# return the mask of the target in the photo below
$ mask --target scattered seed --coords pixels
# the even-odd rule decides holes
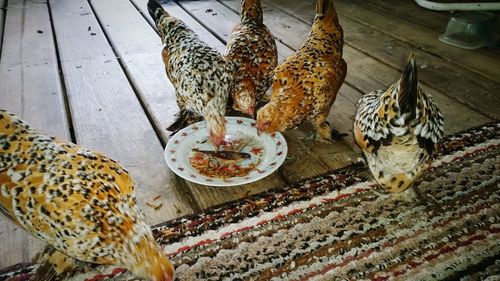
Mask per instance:
[[[181,213],[181,211],[179,207],[174,203],[173,205],[176,211],[176,215],[177,214]]]
[[[156,210],[160,208],[161,208],[163,203],[161,203],[157,205],[150,203],[151,202],[146,202],[146,205]]]

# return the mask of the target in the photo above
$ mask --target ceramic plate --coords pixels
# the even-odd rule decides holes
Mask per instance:
[[[244,136],[252,139],[252,143],[244,147],[241,151],[251,154],[251,158],[237,163],[242,166],[246,166],[251,163],[260,163],[248,175],[241,177],[233,177],[224,179],[205,176],[199,173],[191,164],[189,159],[193,154],[193,148],[197,148],[203,150],[214,150],[215,148],[208,139],[208,131],[204,121],[193,124],[181,130],[171,137],[165,149],[164,156],[168,165],[172,171],[181,177],[192,182],[205,185],[216,186],[233,186],[245,184],[253,182],[263,178],[275,171],[285,160],[287,153],[287,145],[283,135],[279,133],[271,134],[262,134],[258,135],[255,126],[255,120],[241,117],[226,117],[227,122],[226,128],[228,136]]]

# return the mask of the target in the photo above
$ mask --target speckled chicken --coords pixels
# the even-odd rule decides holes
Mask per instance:
[[[272,82],[272,72],[277,64],[277,50],[275,41],[270,32],[263,22],[263,14],[260,0],[242,0],[240,13],[241,17],[241,22],[233,30],[227,43],[226,58],[229,62],[233,64],[234,70],[233,74],[234,84],[230,95],[234,109],[247,114],[253,117],[255,113],[256,104],[266,92]]]
[[[165,46],[162,52],[162,56],[168,77],[176,89],[176,100],[180,110],[179,119],[168,129],[175,131],[189,124],[187,117],[203,117],[207,124],[211,141],[217,146],[222,144],[226,133],[225,120],[224,118],[228,96],[232,85],[231,69],[220,53],[206,44],[185,24],[180,20],[169,15],[156,0],[148,0],[148,11],[155,22],[162,41]]]
[[[325,120],[335,100],[337,93],[345,78],[347,67],[345,62],[342,58],[343,42],[343,31],[339,22],[332,0],[317,0],[316,7],[316,15],[310,32],[305,42],[296,53],[288,58],[275,69],[272,87],[272,94],[270,102],[257,112],[257,130],[270,133],[293,128],[308,120],[313,122],[315,126],[315,132],[324,140],[332,140],[332,130]]]
[[[408,188],[413,181],[427,168],[439,141],[443,135],[443,127],[444,119],[439,109],[433,100],[419,85],[417,75],[417,67],[412,54],[400,79],[384,91],[380,90],[362,96],[358,102],[354,125],[354,135],[357,143],[363,151],[371,171],[376,181],[389,192],[401,192]]]
[[[75,259],[92,263],[117,265],[126,268],[135,275],[147,280],[160,281],[173,280],[173,266],[153,238],[151,230],[136,207],[136,202],[133,183],[128,173],[115,161],[97,152],[41,134],[17,117],[0,109],[0,211],[21,227],[59,251],[49,259],[53,262],[57,273],[62,273]]]

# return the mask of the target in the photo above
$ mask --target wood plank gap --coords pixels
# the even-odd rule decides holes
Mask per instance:
[[[1,57],[3,42],[3,37],[5,25],[6,17],[7,8],[6,10],[7,4],[7,0],[0,0],[0,62],[2,58]]]
[[[193,18],[197,20],[199,24],[205,28],[208,31],[216,38],[220,41],[225,45],[227,42],[226,40],[209,26],[205,24],[201,21],[196,18],[194,14],[193,14],[180,3],[178,2],[180,1],[175,1],[175,3],[181,7],[185,12]]]
[[[3,36],[5,27],[7,8],[7,0],[0,0],[0,63],[2,59],[2,52],[3,40]]]
[[[130,3],[149,24],[159,36],[159,33],[154,22],[149,14],[150,13],[144,13],[143,11],[135,1],[131,0],[129,0]]]
[[[73,120],[67,91],[65,79],[63,74],[62,67],[57,39],[55,33],[54,20],[53,22],[52,12],[49,1],[47,1],[47,7],[50,21],[50,25],[52,30],[52,34],[55,50],[59,78],[64,105],[64,109],[66,114],[66,118],[68,123],[69,136],[71,142],[76,143],[77,140],[73,124]]]
[[[3,36],[5,25],[6,14],[6,10],[4,9],[0,9],[0,63],[2,58],[1,56],[3,43]]]

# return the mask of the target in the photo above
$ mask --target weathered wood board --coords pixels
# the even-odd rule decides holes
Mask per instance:
[[[0,4],[0,24],[3,24],[3,13],[8,11],[5,24],[5,33],[0,64],[0,109],[5,109],[19,116],[44,133],[66,140],[71,140],[69,128],[69,123],[67,119],[61,82],[59,77],[57,61],[47,4],[42,2],[32,2],[10,1],[8,9],[3,11],[3,0]],[[15,225],[5,217],[1,216],[0,221],[0,248],[4,249],[0,263],[0,268],[14,263],[29,260],[45,243],[27,233],[24,229]],[[0,30],[4,30],[1,25]]]

